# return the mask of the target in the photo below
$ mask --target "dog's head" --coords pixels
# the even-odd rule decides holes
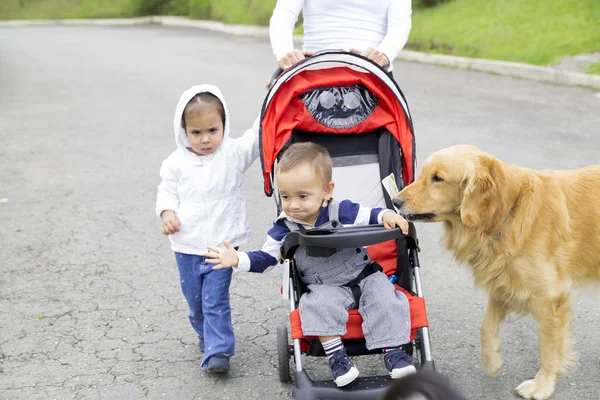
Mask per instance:
[[[497,159],[473,146],[461,145],[447,148],[432,154],[425,162],[421,173],[417,180],[403,189],[393,201],[403,214],[410,220],[429,222],[460,220],[466,227],[487,230],[496,223],[502,210],[498,179],[503,180],[503,176],[500,163]]]

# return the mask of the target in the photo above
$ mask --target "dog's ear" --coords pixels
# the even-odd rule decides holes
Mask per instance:
[[[480,163],[468,172],[463,183],[464,184],[463,195],[460,210],[461,221],[466,227],[475,228],[481,231],[486,231],[493,225],[495,216],[499,206],[498,191],[498,187],[494,179],[495,173],[495,160],[488,157],[480,157]]]

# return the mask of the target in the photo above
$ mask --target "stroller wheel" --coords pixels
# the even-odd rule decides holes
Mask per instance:
[[[277,326],[277,338],[278,360],[279,377],[280,381],[285,383],[290,381],[290,349],[288,339],[288,330],[286,326]]]

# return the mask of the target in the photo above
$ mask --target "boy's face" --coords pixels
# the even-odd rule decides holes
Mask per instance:
[[[222,119],[219,110],[215,107],[206,107],[202,112],[188,117],[185,122],[185,127],[186,135],[190,143],[192,152],[199,156],[206,156],[212,154],[218,149],[222,142],[224,133],[224,129]]]
[[[276,175],[276,180],[282,202],[282,206],[285,213],[290,217],[307,223],[314,224],[319,215],[324,200],[330,200],[332,196],[334,186],[334,182],[324,183],[321,176],[317,174],[309,164],[305,163],[284,172],[278,171]]]

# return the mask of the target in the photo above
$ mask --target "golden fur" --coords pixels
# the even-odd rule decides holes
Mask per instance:
[[[402,213],[416,221],[443,222],[445,248],[453,252],[457,260],[471,267],[476,284],[488,291],[488,303],[480,329],[482,358],[485,372],[491,376],[498,374],[502,364],[499,350],[499,326],[508,313],[532,314],[536,322],[539,346],[540,368],[534,379],[524,381],[515,390],[523,398],[546,399],[553,393],[557,375],[574,360],[570,345],[571,333],[571,283],[586,283],[600,279],[600,167],[590,167],[566,171],[545,170],[539,171],[507,164],[472,146],[453,146],[435,153],[424,162],[422,173],[416,181],[401,191],[394,201]]]

